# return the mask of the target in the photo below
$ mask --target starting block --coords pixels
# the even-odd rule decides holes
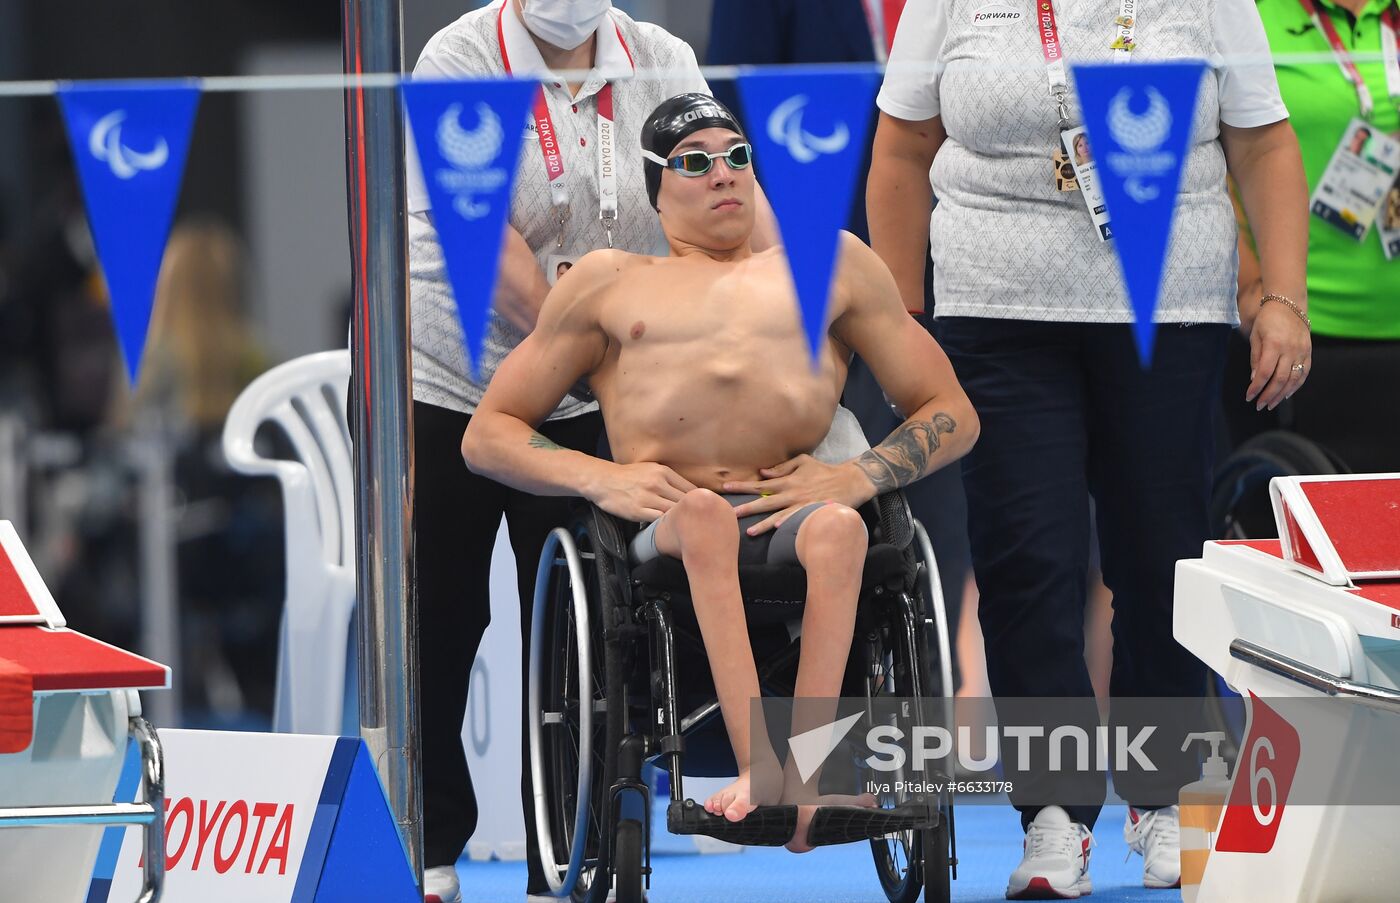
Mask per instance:
[[[1394,840],[1400,833],[1400,807],[1387,798],[1366,805],[1366,788],[1400,787],[1400,559],[1400,475],[1275,478],[1271,491],[1280,539],[1209,542],[1201,558],[1177,563],[1174,620],[1174,637],[1247,698],[1249,718],[1228,801],[1215,831],[1197,897],[1198,903],[1229,903],[1249,899],[1302,903],[1393,901],[1400,883],[1400,858],[1394,855]],[[1290,723],[1293,701],[1336,700],[1309,708],[1308,725]]]
[[[9,522],[0,521],[0,829],[1,899],[61,903],[248,903],[337,903],[350,900],[413,903],[423,898],[368,749],[359,737],[168,730],[160,735],[141,717],[138,690],[169,687],[169,668],[68,629],[60,612]],[[140,763],[135,780],[117,792],[131,741]],[[119,833],[110,840],[118,854],[102,853],[103,866],[93,869],[108,826]]]
[[[143,868],[137,890],[141,901],[156,899],[162,886],[163,864],[159,848],[163,785],[162,753],[155,730],[142,718],[137,690],[167,688],[170,681],[169,668],[68,629],[58,608],[9,521],[0,521],[0,829],[0,875],[5,875],[5,899],[63,902],[84,900],[104,825],[141,825],[143,844],[157,852]],[[130,737],[139,747],[145,803],[112,803]]]

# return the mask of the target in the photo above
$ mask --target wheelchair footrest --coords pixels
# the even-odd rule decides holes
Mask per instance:
[[[797,807],[792,805],[773,805],[759,806],[740,822],[732,822],[721,816],[712,815],[692,799],[670,802],[667,813],[668,831],[680,835],[703,835],[731,843],[752,846],[783,846],[794,836],[797,824]]]
[[[813,846],[842,844],[877,838],[902,831],[927,829],[937,826],[939,816],[936,807],[919,804],[908,804],[891,808],[872,808],[853,806],[824,806],[817,809],[808,830],[807,842]]]

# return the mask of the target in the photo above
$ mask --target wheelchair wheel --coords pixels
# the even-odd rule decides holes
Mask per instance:
[[[890,903],[916,903],[924,889],[923,831],[903,831],[883,837],[871,839],[870,843],[878,877]],[[909,680],[901,677],[909,673],[907,656],[887,646],[888,636],[868,644],[878,655],[868,663],[868,697],[912,695]],[[885,783],[908,782],[914,776],[902,769],[884,776]],[[892,792],[879,794],[879,806],[889,808],[900,802]]]
[[[543,871],[553,894],[584,903],[603,903],[609,887],[603,824],[608,788],[606,702],[601,628],[590,605],[589,591],[595,581],[583,565],[589,556],[587,533],[557,528],[547,538],[537,575],[530,644],[529,723],[530,763],[534,792],[536,826]]]
[[[1349,468],[1326,449],[1299,435],[1285,430],[1273,430],[1253,437],[1231,453],[1216,471],[1210,507],[1212,534],[1216,539],[1254,539],[1276,536],[1276,527],[1268,491],[1269,484],[1273,477],[1349,473]]]
[[[899,697],[926,701],[932,690],[933,673],[929,664],[924,609],[920,597],[903,595],[890,608],[893,615],[889,621],[864,638],[867,651],[866,693],[868,698]],[[949,890],[948,854],[949,840],[946,806],[941,803],[942,815],[938,827],[930,831],[906,831],[870,840],[878,877],[890,903],[915,903],[928,887],[927,903],[947,903]],[[884,783],[908,782],[925,777],[900,770],[883,776]],[[915,711],[909,718],[900,717],[907,736],[911,723],[924,723],[924,713]],[[892,794],[882,794],[878,805],[889,807],[900,801]],[[951,682],[941,682],[945,692],[951,693]],[[937,630],[939,619],[930,618]]]
[[[949,817],[949,810],[945,806],[937,827],[929,831],[922,832],[923,848],[923,864],[926,888],[924,900],[928,903],[948,903],[951,899],[951,833]]]
[[[946,723],[951,723],[952,710],[951,705],[956,690],[952,666],[953,660],[952,643],[947,612],[947,603],[943,595],[942,584],[936,556],[927,532],[921,523],[914,519],[914,539],[922,564],[921,573],[924,579],[921,589],[924,593],[924,615],[932,621],[926,621],[927,626],[932,628],[937,646],[938,657],[936,673],[930,670],[930,677],[937,677],[938,683],[936,689],[924,688],[924,693],[944,700]]]
[[[643,890],[643,825],[635,819],[625,819],[619,823],[616,836],[616,849],[614,865],[616,903],[643,903],[645,896]]]

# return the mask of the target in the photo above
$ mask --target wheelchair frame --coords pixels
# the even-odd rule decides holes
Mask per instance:
[[[668,591],[649,587],[631,576],[623,525],[594,507],[570,529],[556,528],[547,539],[537,572],[530,640],[529,747],[537,837],[546,878],[554,895],[585,903],[603,903],[615,887],[617,903],[643,901],[650,874],[651,799],[640,773],[644,760],[667,768],[671,778],[671,817],[694,803],[684,800],[682,765],[684,740],[719,715],[719,703],[714,697],[682,717],[679,708],[674,620]],[[928,629],[935,631],[940,666],[937,675],[945,719],[951,717],[952,677],[947,618],[931,544],[897,491],[874,500],[878,523],[870,545],[894,545],[906,562],[902,586],[864,586],[848,670],[862,652],[866,698],[894,688],[894,695],[925,699],[934,675],[928,663]],[[891,903],[914,903],[928,888],[927,903],[945,903],[950,897],[949,878],[957,876],[951,799],[945,793],[935,801],[937,817],[928,827],[869,839],[881,882]],[[757,663],[761,687],[796,659],[801,645],[791,641],[777,657]],[[642,708],[627,693],[634,688],[643,650],[647,656],[645,718],[628,719],[629,711]],[[869,628],[875,604],[898,615]],[[623,813],[629,796],[640,802],[640,819]],[[583,705],[586,674],[589,703]],[[890,671],[875,673],[887,660]]]

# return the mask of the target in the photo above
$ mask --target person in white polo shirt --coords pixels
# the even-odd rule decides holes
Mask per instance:
[[[470,673],[490,613],[489,582],[491,554],[502,515],[507,522],[516,559],[525,639],[539,553],[548,531],[566,521],[569,500],[533,497],[468,472],[459,450],[466,425],[500,360],[532,330],[543,299],[560,272],[588,251],[611,246],[634,253],[653,253],[665,243],[644,183],[639,136],[644,120],[666,97],[708,89],[689,45],[657,26],[635,21],[606,0],[496,0],[445,27],[426,44],[413,73],[418,78],[506,73],[542,78],[542,88],[529,122],[514,191],[505,251],[478,379],[470,378],[454,301],[412,143],[409,147],[409,236],[413,361],[416,570],[420,649],[425,863],[425,900],[448,903],[461,900],[454,864],[475,828],[478,812],[460,737]],[[596,452],[603,423],[591,398],[570,396],[539,431],[558,445]],[[548,890],[538,863],[532,809],[526,815],[530,894]],[[605,119],[614,123],[615,165],[607,176],[600,169],[599,144]],[[757,248],[772,244],[777,230],[765,202]],[[554,72],[587,71],[582,82],[568,82]],[[528,767],[522,779],[523,805],[531,804]],[[542,148],[553,135],[560,152],[547,158]],[[632,77],[638,71],[667,74],[664,78]]]
[[[1252,322],[1254,377],[1246,401],[1269,408],[1300,388],[1310,366],[1305,274],[1308,198],[1298,147],[1268,61],[1269,46],[1252,0],[909,0],[878,101],[881,112],[867,194],[872,245],[897,277],[907,308],[922,305],[926,240],[931,234],[936,333],[982,420],[981,442],[964,462],[971,540],[991,687],[997,697],[1093,697],[1083,653],[1090,497],[1095,505],[1103,576],[1114,597],[1112,694],[1116,697],[1198,697],[1205,684],[1204,666],[1172,639],[1173,571],[1177,559],[1197,557],[1208,534],[1207,505],[1212,467],[1212,423],[1229,331],[1242,315]],[[1150,369],[1140,366],[1131,334],[1132,317],[1111,243],[1101,241],[1060,137],[1082,123],[1071,80],[1051,62],[1057,45],[1069,63],[1200,58],[1208,61],[1156,318],[1159,323]],[[1008,881],[1008,898],[1077,898],[1092,889],[1087,869],[1092,829],[1101,805],[1033,805],[1018,774],[1013,798],[1027,831],[1022,862]],[[1131,805],[1124,835],[1144,857],[1144,885],[1169,888],[1180,881],[1178,821],[1171,798],[1135,799],[1133,786],[1117,784]],[[1226,183],[1227,167],[1236,182],[1260,251],[1265,303],[1236,310],[1236,226]],[[1194,760],[1178,755],[1161,766],[1177,787],[1199,777]],[[1102,801],[1103,778],[1095,775],[1090,792]]]

